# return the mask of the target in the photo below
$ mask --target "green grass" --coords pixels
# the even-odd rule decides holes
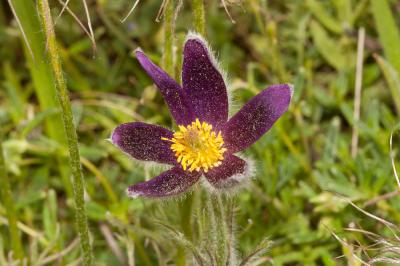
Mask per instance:
[[[184,199],[166,201],[130,199],[124,194],[127,186],[154,176],[162,170],[134,162],[107,141],[114,127],[124,122],[141,121],[172,127],[173,122],[159,93],[133,56],[131,51],[140,46],[158,65],[163,65],[176,77],[180,76],[182,42],[187,31],[195,29],[202,31],[204,22],[208,40],[228,74],[234,98],[233,113],[250,98],[270,84],[289,82],[295,85],[294,99],[289,110],[268,133],[245,153],[256,161],[257,175],[249,187],[240,191],[234,196],[235,244],[238,249],[238,257],[245,258],[260,243],[263,252],[267,239],[273,243],[261,257],[278,265],[358,265],[351,254],[357,254],[367,260],[359,249],[350,247],[337,240],[333,233],[350,243],[372,244],[365,234],[346,231],[348,227],[362,228],[385,237],[391,236],[391,231],[349,204],[350,200],[367,211],[399,225],[400,221],[400,203],[390,157],[389,141],[392,131],[399,126],[400,93],[398,62],[400,50],[398,39],[400,24],[398,1],[348,1],[344,0],[310,1],[274,1],[250,0],[227,6],[236,23],[232,23],[219,1],[205,1],[203,23],[201,1],[184,1],[173,28],[174,10],[167,6],[166,21],[155,22],[161,1],[141,1],[124,23],[120,23],[133,3],[124,1],[88,1],[97,49],[93,50],[92,41],[66,11],[56,22],[55,29],[66,85],[69,90],[85,180],[86,208],[96,265],[162,265],[169,263],[183,265],[190,259],[183,255],[193,241],[199,249],[200,239],[213,226],[203,209],[212,209],[201,204],[205,194],[196,193]],[[11,0],[25,33],[34,57],[27,47],[17,23],[7,3],[0,3],[0,121],[4,136],[2,140],[8,179],[12,193],[0,202],[0,265],[6,265],[11,251],[16,259],[24,254],[30,264],[46,262],[50,265],[67,265],[78,261],[82,256],[75,224],[74,202],[68,167],[69,153],[57,100],[48,44],[33,2]],[[353,159],[351,153],[355,73],[357,50],[357,33],[360,26],[366,29],[360,119],[358,124],[359,144],[357,156]],[[69,7],[86,27],[87,21],[82,1],[70,1]],[[395,129],[393,141],[394,157],[399,170],[400,134]],[[56,1],[51,1],[52,18],[56,18],[63,7]],[[222,225],[215,237],[221,239],[230,238]],[[215,201],[214,211],[216,216],[230,215],[230,209],[223,213]],[[170,228],[184,233],[181,238],[171,236]],[[19,234],[22,244],[22,253],[14,240]],[[388,193],[393,196],[375,202],[375,198]],[[369,251],[371,257],[378,253]]]

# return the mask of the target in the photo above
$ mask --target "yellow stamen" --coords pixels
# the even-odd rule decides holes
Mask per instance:
[[[172,142],[170,149],[176,154],[177,162],[181,164],[184,170],[188,170],[191,172],[195,170],[198,171],[202,170],[206,172],[212,168],[221,165],[221,161],[223,160],[223,155],[226,150],[223,146],[224,142],[221,133],[216,134],[212,129],[212,125],[205,122],[201,122],[197,119],[188,126],[178,126],[179,131],[175,132],[172,139],[162,137],[161,139]]]

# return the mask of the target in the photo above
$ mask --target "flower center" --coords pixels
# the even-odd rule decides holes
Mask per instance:
[[[197,119],[188,126],[179,126],[179,131],[175,132],[172,139],[162,138],[164,140],[172,142],[170,149],[174,152],[177,160],[182,166],[184,170],[188,169],[191,173],[193,170],[200,171],[201,168],[206,172],[210,169],[221,164],[223,159],[223,155],[226,150],[223,146],[224,142],[220,131],[217,135],[212,129],[212,125],[204,122],[200,123],[199,119]]]

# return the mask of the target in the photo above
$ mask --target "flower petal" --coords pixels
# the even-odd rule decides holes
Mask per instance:
[[[178,83],[174,80],[164,71],[152,62],[140,49],[135,51],[137,59],[143,68],[146,72],[152,79],[159,89],[165,100],[169,108],[171,113],[175,120],[178,125],[186,125],[194,121],[194,115],[184,91]]]
[[[227,121],[228,115],[228,98],[224,80],[222,75],[217,68],[215,60],[209,51],[205,42],[200,37],[194,36],[188,39],[185,44],[182,74],[182,79],[183,87],[189,99],[196,116],[202,121],[204,121],[216,126]]]
[[[174,153],[170,148],[171,143],[168,141],[160,139],[163,137],[172,139],[173,133],[167,129],[154,125],[138,122],[133,122],[120,125],[113,132],[111,138],[112,142],[121,149],[136,159],[147,161],[153,161],[162,163],[175,164],[176,160]]]
[[[140,183],[133,185],[128,188],[127,192],[130,197],[135,197],[140,196],[154,198],[172,196],[177,195],[186,191],[195,183],[199,180],[201,173],[199,172],[190,172],[182,170],[183,169],[179,167],[175,167],[171,169],[162,173],[158,176],[148,181]]]
[[[256,141],[271,128],[274,123],[287,111],[291,99],[293,88],[289,85],[283,84],[281,85],[275,85],[271,86],[254,97],[249,102],[243,106],[241,110],[228,121],[222,130],[225,146],[231,154],[243,150],[247,148]]]
[[[238,184],[246,178],[250,176],[252,171],[247,163],[242,159],[234,155],[228,155],[220,166],[211,169],[211,170],[204,174],[207,179],[214,187],[219,188],[229,188],[234,186]]]

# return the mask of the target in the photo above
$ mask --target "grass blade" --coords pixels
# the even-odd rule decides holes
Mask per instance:
[[[374,56],[385,78],[391,92],[394,103],[398,114],[400,115],[400,76],[399,74],[391,64],[383,58],[377,55]]]
[[[12,195],[9,179],[6,168],[6,163],[4,158],[4,154],[2,144],[2,138],[0,138],[0,184],[1,200],[6,210],[9,226],[10,238],[10,242],[16,258],[22,260],[23,258],[23,251],[18,229],[17,224],[17,218],[14,205],[14,201]]]
[[[322,24],[328,29],[333,32],[339,34],[343,32],[343,30],[341,26],[340,27],[340,22],[338,21],[328,13],[324,7],[320,2],[320,1],[313,0],[309,0],[306,2],[308,7],[312,13],[319,21]]]
[[[346,69],[350,64],[344,55],[343,52],[334,40],[330,38],[324,28],[319,25],[319,23],[312,21],[310,26],[312,36],[316,47],[319,53],[324,57],[327,62],[338,70]]]
[[[399,30],[396,26],[394,17],[387,0],[375,0],[371,2],[371,9],[379,36],[379,38],[384,50],[385,56],[391,65],[395,68],[398,73],[400,73],[400,35]]]

